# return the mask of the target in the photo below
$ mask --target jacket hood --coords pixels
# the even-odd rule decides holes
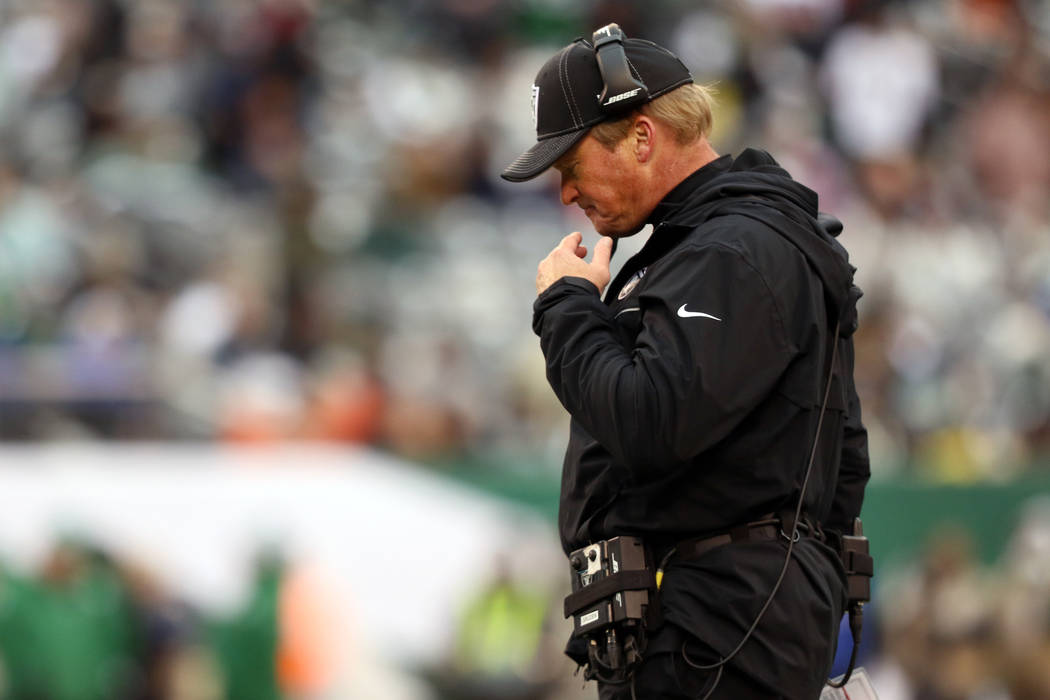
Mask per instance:
[[[679,208],[666,219],[667,224],[695,226],[710,218],[733,214],[754,218],[771,227],[800,250],[821,280],[829,310],[829,322],[839,319],[841,336],[849,336],[856,328],[856,304],[863,292],[853,284],[854,267],[850,264],[847,251],[835,238],[842,230],[841,222],[829,215],[818,212],[818,198],[815,192],[794,180],[766,151],[748,148],[735,159],[727,170],[708,180],[691,193]]]

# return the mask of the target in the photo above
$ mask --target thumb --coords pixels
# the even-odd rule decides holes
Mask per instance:
[[[595,247],[592,259],[592,264],[597,265],[605,269],[609,268],[614,242],[613,238],[607,236],[601,238]]]

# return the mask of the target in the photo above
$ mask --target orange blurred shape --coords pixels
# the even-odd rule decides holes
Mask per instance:
[[[284,693],[292,697],[311,697],[331,690],[337,680],[340,643],[336,600],[316,576],[302,571],[290,570],[282,582],[278,603],[279,638],[276,663],[279,686]]]
[[[254,407],[249,405],[228,408],[221,417],[220,437],[223,441],[238,443],[269,443],[287,440],[294,438],[299,427],[299,419],[283,413]]]
[[[373,378],[356,374],[346,374],[329,379],[318,386],[309,407],[303,431],[305,438],[360,443],[369,443],[375,440],[381,428],[385,404],[385,394],[380,383]]]

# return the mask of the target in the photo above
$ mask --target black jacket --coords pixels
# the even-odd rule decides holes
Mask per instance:
[[[818,221],[816,193],[797,183],[764,151],[748,150],[734,160],[726,156],[707,164],[676,187],[653,212],[654,233],[640,252],[626,263],[601,300],[590,281],[564,277],[540,295],[535,304],[533,327],[540,337],[551,387],[571,415],[571,434],[563,468],[559,526],[564,551],[619,534],[639,535],[658,545],[719,532],[796,505],[819,416],[834,326],[839,322],[837,361],[813,470],[805,493],[805,511],[826,528],[841,531],[859,514],[869,472],[866,436],[852,377],[857,290],[845,250],[830,234],[838,233],[834,220]],[[759,628],[734,662],[740,669],[781,691],[798,690],[798,697],[815,697],[830,665],[844,602],[842,570],[832,549],[806,537],[795,548],[794,564]],[[737,644],[772,588],[783,562],[785,547],[777,541],[729,545],[669,568],[661,591],[665,618],[725,655]]]

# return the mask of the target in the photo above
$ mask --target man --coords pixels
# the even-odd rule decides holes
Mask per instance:
[[[736,158],[716,154],[707,139],[712,120],[709,99],[676,56],[653,43],[623,37],[613,24],[595,33],[596,48],[581,39],[562,49],[540,69],[532,92],[538,142],[502,173],[510,182],[531,179],[553,166],[561,174],[561,201],[581,207],[602,237],[588,263],[580,232],[571,233],[539,264],[533,326],[540,338],[550,384],[573,420],[562,476],[559,528],[566,553],[618,536],[637,536],[666,570],[658,593],[659,615],[650,616],[637,640],[642,659],[621,679],[602,666],[601,637],[574,636],[566,652],[597,674],[600,698],[818,698],[830,668],[846,599],[845,576],[835,537],[851,531],[869,474],[867,440],[852,377],[857,291],[845,250],[833,238],[838,222],[818,215],[816,194],[795,181],[765,152],[748,149]],[[636,233],[649,223],[652,236],[610,283],[609,263],[616,239]]]

